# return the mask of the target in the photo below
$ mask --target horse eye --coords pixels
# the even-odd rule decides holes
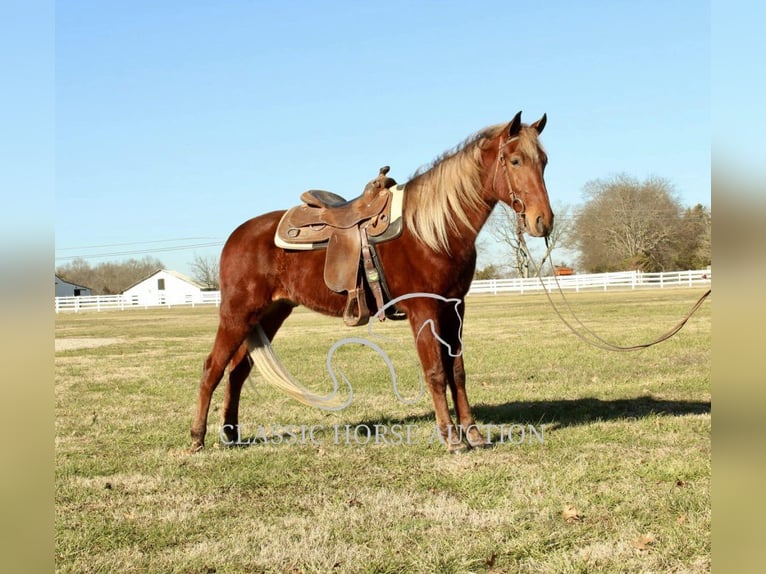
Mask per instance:
[[[521,159],[517,157],[513,157],[510,162],[512,166],[517,166],[521,165]]]

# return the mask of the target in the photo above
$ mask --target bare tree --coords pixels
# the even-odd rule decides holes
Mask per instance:
[[[694,207],[685,209],[681,217],[679,233],[680,233],[679,248],[676,257],[676,265],[682,269],[700,269],[711,265],[711,242],[712,222],[710,209],[698,203]]]
[[[216,290],[220,288],[219,275],[219,261],[217,257],[213,256],[203,257],[195,253],[194,260],[190,265],[193,273],[193,278],[207,289]]]
[[[527,255],[520,241],[518,230],[518,216],[514,210],[503,204],[498,204],[491,214],[489,225],[489,232],[494,238],[505,246],[509,256],[511,269],[521,277],[527,277],[529,270]]]
[[[489,232],[497,240],[506,246],[510,257],[512,269],[521,277],[529,277],[530,263],[528,259],[528,255],[521,242],[519,226],[519,215],[505,204],[498,204],[492,214],[489,224]],[[571,211],[570,207],[565,205],[557,205],[552,208],[555,215],[553,230],[548,238],[548,247],[551,251],[557,246],[566,244],[570,235],[572,219],[570,215]],[[542,266],[544,262],[540,260],[536,264]]]
[[[659,271],[674,267],[673,262],[677,253],[680,227],[681,207],[672,186],[666,179],[651,177],[641,182],[624,173],[607,180],[595,180],[587,183],[584,189],[587,200],[575,219],[573,231],[572,242],[580,252],[580,263],[582,267],[592,272],[638,269],[646,271]]]
[[[701,268],[712,264],[712,216],[708,209],[702,219],[701,230],[699,234],[695,253],[697,260],[695,265]]]

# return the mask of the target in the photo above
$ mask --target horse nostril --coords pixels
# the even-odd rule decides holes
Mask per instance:
[[[546,235],[547,233],[546,224],[545,226],[544,220],[542,215],[538,215],[536,219],[536,227],[538,232],[542,235]]]

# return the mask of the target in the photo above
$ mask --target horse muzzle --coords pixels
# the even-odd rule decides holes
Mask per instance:
[[[534,215],[529,213],[526,213],[522,215],[526,232],[530,235],[536,237],[548,237],[552,231],[553,228],[554,216],[551,212],[547,217],[543,214]]]

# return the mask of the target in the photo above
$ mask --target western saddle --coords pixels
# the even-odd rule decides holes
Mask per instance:
[[[371,315],[366,300],[365,283],[370,288],[379,312],[384,306],[384,292],[390,297],[374,245],[397,238],[402,232],[402,199],[404,186],[397,185],[394,179],[387,176],[390,166],[383,166],[376,178],[369,182],[360,196],[348,201],[334,193],[321,190],[308,190],[301,195],[302,204],[289,209],[280,221],[275,236],[275,245],[290,250],[326,250],[324,281],[332,291],[348,293],[343,319],[347,326],[357,326],[367,324]],[[392,319],[403,319],[405,315],[392,308],[378,318],[382,321],[387,316]]]

